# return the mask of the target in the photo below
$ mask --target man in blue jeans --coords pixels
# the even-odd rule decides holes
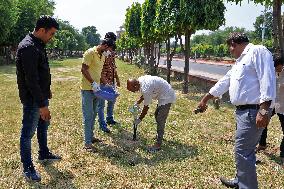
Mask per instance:
[[[105,59],[101,74],[100,85],[101,83],[101,88],[110,87],[112,87],[115,91],[115,80],[116,82],[116,86],[120,87],[120,81],[117,72],[115,63],[115,59],[116,53],[115,54],[116,45],[114,44],[108,51],[104,52]],[[107,112],[106,121],[105,118],[104,114],[105,104],[105,100],[103,99],[99,99],[98,106],[98,119],[100,127],[101,130],[107,133],[111,133],[107,125],[114,125],[118,124],[118,122],[114,120],[114,109],[115,101],[107,101]],[[107,32],[105,35],[105,39],[110,39],[114,41],[115,43],[116,39],[116,35],[112,32]]]
[[[235,64],[230,71],[214,85],[206,95],[202,99],[199,104],[199,108],[203,113],[206,109],[208,100],[214,97],[219,97],[229,90],[230,98],[231,103],[236,106],[235,116],[237,124],[235,139],[235,158],[237,171],[235,179],[229,180],[221,177],[221,183],[230,188],[253,189],[257,189],[258,185],[255,162],[256,163],[255,149],[263,129],[269,124],[269,109],[276,96],[276,85],[275,72],[272,55],[266,47],[259,45],[254,45],[250,43],[246,35],[242,33],[232,33],[227,40],[227,44],[231,53],[236,60]]]
[[[33,32],[28,34],[18,45],[16,62],[17,72],[17,80],[20,99],[23,105],[23,114],[22,127],[20,141],[20,149],[21,161],[23,164],[23,174],[25,178],[34,181],[41,181],[41,176],[36,171],[33,164],[31,154],[31,140],[37,129],[37,135],[39,147],[39,154],[38,158],[40,161],[51,160],[60,160],[62,157],[52,154],[47,146],[47,133],[49,122],[51,118],[49,108],[49,100],[53,96],[50,90],[51,78],[48,60],[45,48],[45,44],[49,42],[59,28],[57,21],[53,18],[49,16],[41,16],[37,21],[36,26]]]
[[[93,143],[100,142],[100,139],[94,137],[94,128],[95,120],[97,112],[97,108],[99,99],[95,95],[92,88],[93,83],[99,84],[100,82],[101,74],[105,57],[103,53],[113,46],[114,42],[110,39],[106,39],[101,42],[101,44],[89,49],[84,53],[83,57],[81,70],[82,74],[81,87],[82,109],[83,116],[84,138],[85,145],[84,148],[88,151],[95,152],[96,148],[93,145]]]

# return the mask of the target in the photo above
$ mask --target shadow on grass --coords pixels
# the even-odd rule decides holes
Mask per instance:
[[[50,177],[50,179],[48,183],[47,184],[37,183],[30,182],[29,184],[31,187],[40,188],[48,188],[48,186],[56,186],[59,188],[63,188],[74,189],[78,188],[73,185],[73,182],[74,176],[71,172],[67,171],[63,171],[65,172],[60,171],[55,167],[54,167],[53,163],[48,162],[50,163],[44,162],[46,163],[41,163],[42,167],[44,168],[46,172]]]
[[[278,165],[283,166],[284,169],[284,166],[281,160],[281,157],[274,154],[278,153],[277,152],[279,148],[275,147],[274,146],[273,150],[269,151],[266,151],[266,150],[262,152],[264,154],[271,160],[278,164]]]
[[[11,64],[9,65],[0,65],[0,74],[11,74],[16,75],[16,65],[15,64]]]
[[[117,164],[126,167],[131,167],[139,164],[143,164],[151,166],[155,166],[155,165],[164,161],[181,161],[187,158],[193,158],[198,156],[198,151],[197,146],[192,146],[188,145],[175,141],[170,141],[164,140],[161,150],[155,153],[149,153],[147,150],[147,139],[140,135],[138,130],[138,141],[132,141],[132,133],[120,127],[121,128],[117,128],[117,132],[109,135],[112,137],[113,143],[115,145],[109,145],[103,144],[98,148],[100,148],[98,153],[103,156],[109,158],[113,164]]]

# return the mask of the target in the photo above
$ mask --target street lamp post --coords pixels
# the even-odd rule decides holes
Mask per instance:
[[[265,8],[263,12],[263,17],[262,32],[262,44],[264,44],[265,36],[266,22],[266,18],[267,6],[265,6]]]

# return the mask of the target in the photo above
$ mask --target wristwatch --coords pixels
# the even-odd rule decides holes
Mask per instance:
[[[264,109],[261,109],[260,111],[259,109],[259,113],[263,116],[268,115],[268,113],[269,111]]]

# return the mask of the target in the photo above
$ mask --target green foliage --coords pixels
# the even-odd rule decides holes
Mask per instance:
[[[157,0],[144,0],[146,1],[142,4],[141,23],[141,30],[143,42],[146,44],[148,43],[155,42],[156,37],[155,28],[156,10],[157,4]]]
[[[205,29],[210,30],[215,30],[225,23],[225,19],[224,15],[225,7],[222,0],[195,0],[191,1],[185,0],[181,0],[181,17],[182,19],[180,21],[181,27],[183,31],[188,30],[190,30],[194,32],[197,30]]]
[[[55,9],[53,0],[17,0],[17,4],[16,6],[18,18],[11,32],[8,40],[7,40],[10,44],[15,45],[19,43],[25,36],[28,32],[32,32],[35,26],[37,20],[40,16],[41,15],[53,15],[53,10]]]
[[[16,22],[17,16],[16,0],[0,0],[0,39],[0,45],[9,43],[6,40],[10,33],[10,31]]]
[[[123,33],[122,33],[120,37],[117,41],[116,43],[117,47],[117,50],[120,51],[124,50],[128,48],[127,45],[127,37],[125,32]]]
[[[91,47],[99,45],[100,41],[100,36],[101,38],[100,34],[97,33],[97,30],[95,26],[87,26],[82,29],[82,33],[85,37],[86,39],[86,43]]]
[[[48,48],[51,49],[55,49],[53,48],[63,51],[67,51],[67,50],[71,51],[75,51],[84,50],[88,48],[88,45],[86,44],[85,37],[67,21],[64,21],[59,19],[57,20],[60,26],[60,29],[56,34],[51,43],[48,44]]]
[[[156,14],[157,14],[157,19],[156,17],[155,23],[157,38],[161,41],[167,40],[169,38],[173,37],[173,36],[178,34],[179,28],[180,12],[180,1],[178,0],[160,0],[158,2]]]
[[[208,35],[204,34],[198,35],[193,36],[193,37],[191,41],[192,46],[193,45],[200,44],[210,44],[214,46],[222,44],[226,44],[226,40],[229,34],[233,32],[242,32],[249,33],[244,28],[232,27],[227,27],[223,30],[219,30],[212,32],[211,31]]]
[[[254,24],[255,31],[254,32],[255,36],[253,37],[261,41],[262,39],[262,32],[264,20],[264,16],[265,18],[265,39],[270,40],[272,39],[273,24],[272,21],[272,12],[268,12],[264,15],[265,14],[262,14],[256,18],[256,20]]]
[[[247,32],[244,28],[232,27],[227,27],[223,30],[219,30],[212,32],[210,32],[207,36],[206,34],[196,35],[192,38],[191,42],[192,46],[192,54],[196,53],[198,58],[199,57],[206,57],[210,56],[221,57],[230,56],[227,45],[226,44],[226,40],[229,34],[229,33],[236,32],[244,32],[249,34],[249,36],[252,35],[248,30]],[[257,44],[260,42],[256,43]]]
[[[274,0],[247,0],[249,1],[253,1],[251,2],[258,3],[264,5],[272,5],[272,4]],[[227,2],[235,2],[237,4],[242,4],[240,3],[244,0],[227,0]],[[284,2],[283,0],[281,1]]]
[[[132,6],[127,8],[126,16],[125,21],[125,32],[124,37],[128,39],[124,42],[126,50],[127,49],[137,49],[140,45],[142,36],[141,33],[141,5],[138,3],[134,3],[131,5]]]
[[[125,30],[129,37],[140,39],[141,37],[141,4],[137,3],[134,3],[127,9],[125,23]]]

